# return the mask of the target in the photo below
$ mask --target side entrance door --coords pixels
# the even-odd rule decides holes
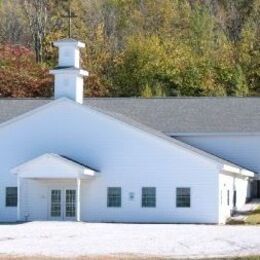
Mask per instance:
[[[63,189],[57,188],[59,189],[50,189],[49,192],[50,199],[48,200],[50,201],[49,206],[49,219],[52,220],[75,220],[76,218],[76,189],[63,188]]]
[[[260,198],[260,180],[257,180],[257,188],[256,197],[259,198]]]

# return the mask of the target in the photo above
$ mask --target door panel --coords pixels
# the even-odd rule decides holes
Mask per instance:
[[[76,216],[76,190],[66,190],[66,204],[65,208],[66,208],[65,212],[65,216],[69,218],[75,218]]]
[[[77,201],[76,196],[76,190],[74,189],[63,189],[56,188],[50,190],[50,198],[49,211],[49,215],[50,219],[55,220],[74,220],[76,217],[76,206],[77,208],[76,201]]]
[[[61,207],[61,202],[62,204],[61,197],[61,190],[51,190],[51,211],[50,213],[51,217],[58,218],[62,216]]]

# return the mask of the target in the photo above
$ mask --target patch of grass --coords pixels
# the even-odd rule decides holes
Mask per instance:
[[[237,257],[223,258],[223,259],[224,260],[260,260],[260,256],[244,256],[242,257]],[[219,260],[222,260],[222,257],[221,259],[217,259]]]
[[[226,223],[228,225],[242,225],[246,224],[244,220],[238,220],[234,219],[230,218],[232,219],[228,219]]]
[[[260,206],[254,210],[250,212],[249,212],[244,216],[246,217],[242,220],[233,219],[231,218],[227,220],[226,224],[231,225],[260,225]],[[260,260],[260,256],[258,259]]]
[[[245,223],[247,224],[256,225],[258,224],[259,226],[260,222],[260,205],[258,208],[253,211],[249,213],[248,217],[245,219]]]

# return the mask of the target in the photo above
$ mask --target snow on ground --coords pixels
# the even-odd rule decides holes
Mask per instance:
[[[0,254],[21,255],[33,256],[33,255],[56,256],[63,257],[120,254],[136,254],[152,256],[195,257],[253,255],[260,255],[260,226],[228,226],[206,225],[144,224],[117,224],[95,223],[60,222],[32,222],[21,224],[6,224],[0,225]]]

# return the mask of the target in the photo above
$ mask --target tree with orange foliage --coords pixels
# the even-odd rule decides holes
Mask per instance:
[[[23,46],[6,44],[0,46],[0,97],[35,97],[39,96],[43,97],[47,97],[51,96],[52,92],[52,78],[48,73],[48,69],[44,65],[36,63],[34,54],[31,50]]]

